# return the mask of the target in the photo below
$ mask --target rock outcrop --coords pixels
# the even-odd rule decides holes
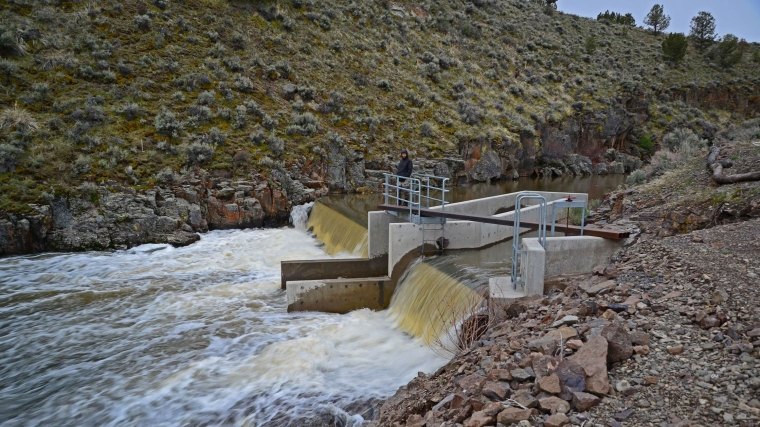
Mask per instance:
[[[212,177],[202,172],[185,178],[177,182],[141,193],[115,185],[88,188],[76,196],[56,196],[47,205],[31,205],[33,213],[24,215],[10,214],[0,218],[0,256],[45,251],[72,251],[126,248],[145,243],[165,243],[181,246],[195,242],[200,238],[197,233],[217,229],[230,229],[259,227],[286,223],[292,206],[314,200],[327,191],[323,188],[318,190],[304,188],[302,184],[289,178],[281,178],[274,186],[257,174],[249,180],[234,180]]]

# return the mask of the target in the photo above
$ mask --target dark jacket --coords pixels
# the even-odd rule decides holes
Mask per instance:
[[[407,177],[411,177],[413,166],[412,161],[408,158],[402,158],[399,162],[397,168],[396,175]]]

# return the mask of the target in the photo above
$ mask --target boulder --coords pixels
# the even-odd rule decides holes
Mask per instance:
[[[593,407],[597,405],[601,400],[600,398],[592,394],[583,392],[572,392],[572,405],[577,411],[582,412],[586,411]]]
[[[633,353],[633,349],[630,335],[626,327],[619,322],[614,322],[602,328],[601,336],[607,340],[608,345],[607,362],[610,363],[615,363],[623,361],[631,357]]]
[[[471,395],[480,392],[486,380],[484,376],[477,374],[471,374],[460,378],[456,380],[456,384],[463,390],[465,394]]]
[[[529,409],[524,409],[512,407],[502,410],[497,416],[497,422],[501,424],[508,425],[519,422],[525,420],[529,420],[533,413],[533,410]]]
[[[555,396],[539,399],[539,407],[543,410],[552,414],[557,413],[566,413],[570,410],[570,406],[568,402],[560,398]]]
[[[568,359],[564,359],[560,363],[555,372],[560,381],[561,389],[560,397],[566,400],[572,399],[572,393],[577,392],[584,391],[586,387],[585,374],[582,367],[578,364]]]
[[[569,418],[563,413],[555,413],[547,418],[544,422],[544,427],[560,427],[565,425],[570,422]]]
[[[610,385],[607,370],[607,362],[608,344],[606,339],[601,336],[592,336],[588,340],[578,351],[578,352],[569,358],[583,369],[585,375],[586,391],[597,394],[607,394],[610,390]]]
[[[553,394],[559,394],[561,391],[561,386],[559,378],[557,374],[553,374],[540,378],[537,382],[540,390]]]
[[[486,397],[491,400],[498,401],[503,401],[507,396],[509,392],[509,386],[505,384],[498,382],[490,381],[485,383],[482,389],[482,394]]]
[[[600,294],[607,292],[616,286],[616,282],[613,280],[607,280],[600,283],[595,284],[591,283],[585,283],[580,286],[583,291],[592,296]]]
[[[521,405],[527,408],[534,408],[538,406],[538,402],[534,395],[528,390],[522,389],[523,390],[518,390],[512,395],[512,399]]]

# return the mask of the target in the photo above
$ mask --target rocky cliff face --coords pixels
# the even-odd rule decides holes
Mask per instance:
[[[0,256],[45,251],[71,251],[125,248],[146,243],[167,243],[178,246],[190,244],[200,239],[197,233],[215,229],[250,228],[286,223],[292,205],[313,200],[327,191],[294,186],[289,192],[277,185],[272,185],[260,176],[254,176],[249,180],[233,180],[211,177],[203,172],[170,185],[156,188],[141,194],[127,188],[100,186],[80,195],[55,197],[47,205],[31,205],[34,213],[25,215],[7,215],[0,219]]]
[[[547,121],[538,124],[535,130],[526,130],[521,133],[519,143],[498,138],[479,137],[460,139],[459,150],[464,162],[464,171],[468,180],[482,182],[505,178],[512,179],[521,176],[544,176],[579,175],[617,173],[628,173],[641,166],[641,161],[634,156],[623,153],[631,147],[633,129],[643,125],[650,118],[647,112],[648,102],[644,99],[631,96],[602,111],[580,113],[559,123]]]

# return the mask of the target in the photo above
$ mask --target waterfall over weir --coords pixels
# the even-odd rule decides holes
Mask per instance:
[[[457,342],[460,329],[458,325],[469,317],[476,314],[483,300],[481,296],[464,281],[444,272],[435,265],[424,261],[415,264],[407,272],[397,288],[388,311],[390,316],[403,331],[421,339],[427,345],[452,351],[451,346]]]
[[[360,257],[366,257],[368,252],[368,239],[366,226],[358,223],[340,212],[322,203],[316,202],[313,207],[306,227],[310,229],[319,240],[325,244],[324,248],[327,253],[331,255],[335,255],[339,253],[350,253]]]
[[[488,277],[498,271],[502,274],[509,269],[508,264],[510,245],[506,243],[479,250],[453,252],[444,256],[422,259],[409,266],[398,282],[386,313],[399,329],[423,342],[427,346],[450,354],[455,351],[462,329],[462,322],[474,315],[478,314],[484,300],[482,295],[488,284]],[[357,257],[367,257],[367,229],[350,217],[359,217],[356,213],[329,202],[327,204],[318,202],[312,208],[307,227],[323,242],[328,253],[349,253]]]

